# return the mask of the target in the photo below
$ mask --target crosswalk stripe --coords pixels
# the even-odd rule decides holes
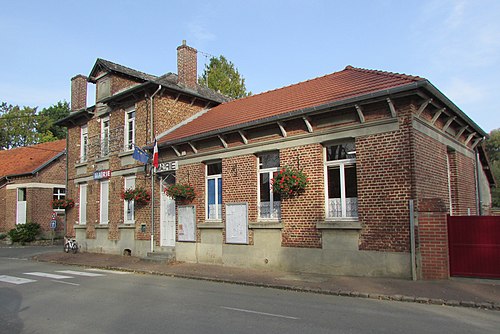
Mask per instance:
[[[80,276],[92,277],[105,276],[104,274],[94,273],[88,272],[84,272],[68,270],[63,270],[59,271],[56,271],[56,272],[64,274]]]
[[[23,278],[16,277],[4,275],[0,275],[0,281],[3,282],[14,284],[23,284],[27,283],[36,282],[36,280],[27,279]]]
[[[127,274],[131,274],[131,272],[119,271],[109,270],[93,268],[91,269],[87,269],[85,270],[92,271],[106,273],[116,274],[123,275]]]
[[[67,276],[54,274],[39,272],[32,272],[28,273],[24,273],[24,274],[29,275],[43,277],[55,279],[61,279],[74,278],[71,276]]]

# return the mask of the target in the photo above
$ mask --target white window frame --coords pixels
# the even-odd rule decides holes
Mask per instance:
[[[281,219],[281,202],[280,200],[279,208],[276,213],[274,209],[275,205],[274,197],[274,193],[271,181],[274,177],[274,173],[279,171],[281,167],[277,166],[278,167],[261,168],[260,156],[257,157],[258,168],[257,191],[258,213],[259,220],[272,220],[277,221]],[[262,217],[261,214],[261,184],[260,180],[261,174],[268,174],[270,182],[270,189],[268,190],[270,193],[270,203],[269,201],[270,209],[270,217]],[[279,156],[279,152],[275,153]],[[273,151],[268,153],[274,153]]]
[[[66,189],[64,188],[53,188],[53,198],[54,200],[58,200],[65,199],[66,197]]]
[[[101,157],[105,157],[109,156],[110,150],[110,120],[109,115],[105,117],[101,118],[101,136],[100,140],[101,146]],[[107,123],[107,126],[104,125]]]
[[[81,130],[80,147],[80,162],[82,162],[82,163],[87,161],[88,149],[88,125],[86,124],[81,126]]]
[[[85,183],[79,185],[79,223],[80,225],[84,225],[86,224],[87,216],[87,189],[88,185]]]
[[[135,202],[134,200],[130,201],[124,200],[124,223],[127,224],[135,224]],[[131,189],[135,189],[135,184],[136,176],[127,176],[125,177],[124,178],[124,190]],[[131,212],[131,219],[129,219],[128,212],[129,208]]]
[[[345,168],[351,166],[356,167],[356,158],[351,158],[338,160],[334,160],[328,161],[327,151],[328,147],[335,145],[334,144],[324,146],[324,174],[325,196],[325,215],[327,220],[357,220],[359,216],[347,216],[347,202],[346,198],[345,177]],[[341,216],[329,216],[329,191],[328,168],[331,167],[338,167],[340,176],[341,208]],[[336,145],[343,144],[340,143]]]
[[[222,192],[222,189],[219,189],[219,178],[222,184],[222,174],[208,175],[208,166],[216,163],[207,163],[205,166],[205,186],[206,192],[205,190],[206,216],[206,220],[215,221],[222,221],[222,202],[217,204],[219,197],[219,192]],[[208,186],[209,180],[214,180],[215,186],[215,217],[209,217],[209,193]]]
[[[130,151],[134,149],[135,139],[135,115],[136,111],[135,108],[131,108],[125,111],[124,142],[124,151]],[[132,127],[132,131],[131,136],[129,131],[131,126]],[[133,113],[133,117],[131,116]]]
[[[105,180],[100,182],[100,224],[101,224],[105,225],[109,223],[109,180]],[[103,196],[103,192],[106,188],[107,194],[107,196]]]

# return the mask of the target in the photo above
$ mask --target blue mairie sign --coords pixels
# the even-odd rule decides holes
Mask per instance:
[[[107,169],[109,170],[105,170],[95,171],[93,175],[93,179],[96,180],[105,179],[109,179],[111,176],[111,170]]]

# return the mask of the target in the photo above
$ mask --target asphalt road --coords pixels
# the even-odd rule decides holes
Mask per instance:
[[[209,333],[420,333],[499,333],[500,323],[500,312],[485,310],[331,296],[165,277],[90,270],[84,268],[33,262],[23,259],[23,254],[31,254],[33,250],[22,249],[15,257],[16,250],[0,248],[0,333]]]

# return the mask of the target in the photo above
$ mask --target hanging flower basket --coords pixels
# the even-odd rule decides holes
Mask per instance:
[[[51,202],[53,210],[54,209],[68,209],[73,208],[75,204],[74,200],[70,199],[56,199]]]
[[[128,189],[122,192],[121,197],[123,200],[130,201],[134,201],[135,204],[142,205],[147,204],[151,201],[151,196],[149,192],[143,188],[142,187],[138,187],[134,189]]]
[[[278,193],[283,197],[293,197],[298,195],[303,192],[307,186],[309,179],[305,173],[301,170],[295,169],[285,166],[279,172],[276,177],[272,179],[271,184],[272,182],[273,192]]]
[[[195,198],[195,194],[194,189],[191,185],[187,184],[176,183],[169,186],[164,190],[165,194],[166,194],[176,200],[187,200],[189,201],[194,199]]]

